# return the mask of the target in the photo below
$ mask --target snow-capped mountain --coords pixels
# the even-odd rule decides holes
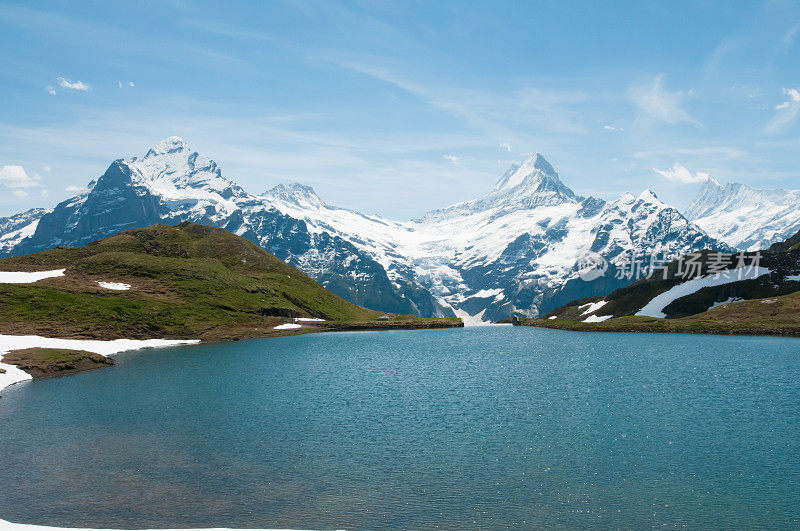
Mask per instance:
[[[738,249],[754,251],[767,248],[772,244],[783,240],[800,230],[800,191],[754,189],[744,184],[730,183],[723,186],[711,177],[703,185],[694,201],[687,209],[685,215],[697,225],[714,237],[727,243]]]
[[[728,249],[648,191],[637,196],[625,194],[613,202],[579,196],[561,182],[557,173],[540,153],[509,169],[492,190],[477,199],[430,212],[419,220],[400,222],[326,205],[310,187],[298,184],[280,185],[261,194],[249,193],[223,176],[219,166],[190,149],[181,139],[172,136],[151,148],[144,157],[115,161],[87,192],[63,202],[50,211],[38,210],[0,220],[0,255],[21,255],[61,245],[81,245],[126,229],[154,224],[188,221],[222,227],[248,239],[300,269],[332,291],[357,304],[381,310],[427,316],[459,316],[469,320],[496,320],[516,314],[535,316],[576,298],[603,295],[630,282],[607,275],[589,283],[579,278],[579,260],[588,253],[599,254],[618,266],[628,251],[641,256],[656,253],[678,254],[704,248]]]

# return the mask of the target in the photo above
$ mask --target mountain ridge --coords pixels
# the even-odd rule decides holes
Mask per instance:
[[[703,248],[727,248],[649,192],[623,195],[614,201],[579,196],[563,183],[548,161],[539,153],[510,168],[487,193],[476,199],[433,211],[417,221],[395,221],[325,204],[310,187],[301,184],[279,185],[261,194],[249,193],[224,176],[216,163],[191,150],[183,140],[171,136],[150,149],[144,157],[115,161],[90,190],[57,205],[54,209],[30,215],[26,226],[21,217],[13,222],[18,229],[1,236],[0,256],[26,254],[61,245],[82,244],[122,230],[159,223],[176,224],[187,221],[223,228],[267,249],[349,301],[359,305],[397,313],[494,321],[518,313],[535,316],[568,296],[587,296],[622,286],[626,281],[580,282],[577,263],[585,253],[598,253],[619,266],[626,252],[642,254],[661,252],[680,253]]]
[[[739,183],[728,183],[724,185],[709,177],[703,184],[694,200],[685,211],[687,217],[714,237],[721,239],[738,249],[752,251],[769,247],[772,243],[778,243],[800,230],[800,190],[760,189]]]

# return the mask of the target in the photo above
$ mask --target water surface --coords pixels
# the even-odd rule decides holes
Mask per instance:
[[[800,526],[800,340],[682,335],[594,334],[527,328],[491,327],[456,330],[370,332],[322,334],[122,354],[116,367],[59,379],[21,384],[4,390],[0,405],[0,518],[17,522],[82,527],[272,527],[335,528],[619,527],[686,526],[695,528],[792,527]]]

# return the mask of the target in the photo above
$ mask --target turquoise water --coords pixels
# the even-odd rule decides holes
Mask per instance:
[[[323,334],[123,354],[116,367],[59,379],[18,385],[4,390],[0,408],[0,518],[25,523],[93,527],[185,527],[198,526],[336,528],[661,527],[798,527],[800,518],[800,340],[678,335],[586,334],[527,328],[492,327],[474,329]]]

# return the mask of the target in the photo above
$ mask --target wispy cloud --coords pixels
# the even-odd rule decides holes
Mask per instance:
[[[682,91],[668,92],[663,87],[663,75],[659,75],[649,84],[632,87],[630,91],[631,100],[642,113],[656,120],[670,124],[676,124],[680,122],[699,123],[681,106],[685,95]]]
[[[765,133],[774,134],[781,133],[794,123],[800,111],[800,90],[792,88],[782,90],[788,99],[775,107],[777,112],[764,129]]]
[[[81,81],[72,81],[63,77],[58,77],[57,80],[60,87],[68,89],[82,91],[86,91],[90,90],[90,85]]]
[[[46,89],[46,90],[49,94],[54,96],[57,94],[55,88],[51,86],[47,86]]]
[[[0,184],[8,188],[21,189],[41,186],[41,178],[36,174],[29,176],[22,166],[16,165],[5,165],[0,170]]]
[[[455,155],[450,154],[446,154],[445,153],[444,158],[453,164],[458,166],[463,165],[464,161],[463,158]]]
[[[669,180],[686,184],[690,184],[704,182],[710,178],[710,174],[697,171],[693,174],[685,167],[676,162],[671,169],[661,170],[654,168],[652,169],[656,172]]]

